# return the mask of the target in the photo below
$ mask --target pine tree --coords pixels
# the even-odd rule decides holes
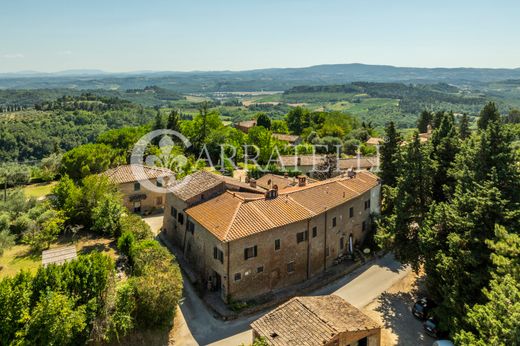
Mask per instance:
[[[495,229],[495,241],[489,241],[488,245],[493,252],[491,256],[493,264],[495,268],[489,286],[482,291],[487,301],[483,304],[477,304],[471,307],[465,318],[464,329],[456,334],[454,338],[459,344],[470,345],[487,345],[491,344],[500,346],[513,345],[520,341],[520,235],[501,226],[497,225]]]
[[[445,112],[443,111],[437,111],[433,117],[432,122],[432,128],[434,129],[440,127]]]
[[[395,206],[392,214],[382,217],[376,238],[379,244],[393,249],[395,255],[401,262],[411,264],[414,270],[418,270],[422,257],[419,246],[419,232],[430,208],[432,201],[432,164],[427,147],[421,145],[417,132],[412,142],[407,147],[403,162],[402,173],[398,180],[393,202]]]
[[[494,121],[489,123],[486,130],[480,133],[479,138],[471,138],[465,142],[455,160],[456,163],[448,173],[456,179],[455,194],[445,202],[436,205],[420,234],[421,253],[424,257],[424,264],[429,292],[440,304],[436,312],[444,317],[441,327],[456,333],[464,327],[468,307],[485,300],[482,290],[490,281],[492,268],[491,263],[492,253],[485,243],[493,240],[495,236],[495,228],[497,224],[512,229],[520,228],[519,187],[519,169],[511,147],[511,140],[499,122]]]
[[[467,114],[465,112],[462,116],[462,117],[459,124],[459,137],[464,140],[465,139],[470,136],[469,123],[469,118]]]
[[[271,129],[271,120],[267,114],[263,113],[259,113],[257,117],[257,126],[262,126],[267,129]]]
[[[159,107],[156,107],[156,114],[154,122],[153,129],[156,130],[164,129],[164,120]]]
[[[455,183],[454,179],[448,175],[448,171],[453,165],[455,158],[460,146],[459,141],[456,135],[456,130],[454,124],[454,117],[452,112],[443,114],[443,116],[439,128],[435,129],[430,142],[432,147],[432,153],[431,157],[435,164],[435,168],[433,178],[433,200],[440,201],[446,200],[449,195],[453,192]]]
[[[500,114],[494,102],[488,102],[490,103],[486,104],[480,113],[480,116],[478,120],[478,128],[482,130],[485,130],[490,122],[495,122],[500,120]]]
[[[391,186],[395,186],[399,174],[400,154],[400,144],[401,140],[400,136],[396,130],[393,122],[390,122],[385,129],[385,140],[380,149],[381,168],[380,176],[384,185]]]

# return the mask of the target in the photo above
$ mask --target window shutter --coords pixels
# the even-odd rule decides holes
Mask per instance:
[[[214,259],[217,259],[217,254],[218,256],[217,251],[217,247],[214,247],[214,252],[213,256],[214,254]]]
[[[247,253],[247,249],[248,248],[244,249],[244,259],[247,260],[248,258]]]
[[[253,256],[256,257],[257,255],[257,247],[255,244],[254,248],[254,252]]]

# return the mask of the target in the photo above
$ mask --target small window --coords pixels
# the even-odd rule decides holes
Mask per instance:
[[[135,182],[134,185],[134,191],[140,191],[141,186],[139,182]]]
[[[257,274],[262,273],[264,271],[264,267],[263,266],[259,266],[258,268],[257,266]]]
[[[370,200],[371,199],[367,200],[364,202],[364,206],[365,210],[370,208]]]
[[[187,231],[191,233],[192,235],[194,232],[195,226],[193,222],[189,220],[187,222]]]
[[[250,258],[256,257],[257,255],[257,246],[255,245],[256,246],[245,248],[244,251],[244,259],[247,260]]]
[[[162,179],[157,179],[156,182],[156,186],[159,187],[163,187],[163,184]]]
[[[290,273],[294,272],[295,270],[295,262],[293,261],[288,263],[287,264],[287,272]]]
[[[344,237],[341,237],[340,240],[340,250],[343,250],[344,248],[344,244],[345,246],[344,241]]]
[[[354,215],[354,207],[350,207],[349,212],[349,216],[351,219]]]
[[[308,231],[303,231],[305,232],[301,232],[297,233],[297,243],[301,243],[301,242],[309,240],[308,239]]]
[[[363,232],[367,230],[367,222],[365,221],[363,221],[362,226],[362,230]]]
[[[312,229],[312,236],[314,239],[317,235],[317,228],[315,225]]]
[[[170,211],[172,216],[176,219],[177,217],[177,212],[176,208],[172,207],[171,207]]]
[[[222,263],[223,263],[223,251],[219,249],[216,247],[214,247],[214,252],[213,256],[214,258]]]
[[[184,215],[182,213],[178,213],[178,217],[177,218],[179,223],[182,225],[184,224]]]
[[[159,206],[163,204],[163,200],[162,196],[158,196],[160,197],[156,197],[156,205]]]
[[[325,252],[326,257],[328,257],[330,253],[329,248],[330,247],[326,247]]]
[[[332,227],[336,227],[337,223],[337,221],[336,217],[333,217],[332,222]]]
[[[241,279],[241,273],[235,273],[234,276],[234,281],[240,281]]]
[[[276,239],[275,242],[275,251],[280,250],[281,246],[281,241],[280,239]]]

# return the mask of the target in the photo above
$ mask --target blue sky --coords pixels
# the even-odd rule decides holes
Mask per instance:
[[[120,0],[91,1],[18,0],[3,2],[0,8],[0,73],[25,70],[56,71],[71,69],[99,69],[109,71],[163,70],[187,71],[192,70],[239,70],[270,67],[295,67],[336,63],[359,63],[425,67],[520,67],[520,1],[481,1],[477,0],[425,1],[319,0],[239,0],[144,1]]]

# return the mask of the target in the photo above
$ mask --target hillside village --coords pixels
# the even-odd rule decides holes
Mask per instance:
[[[520,45],[520,1],[273,1],[100,1],[76,2],[27,0],[2,2],[0,61],[0,346],[119,346],[520,346]]]

